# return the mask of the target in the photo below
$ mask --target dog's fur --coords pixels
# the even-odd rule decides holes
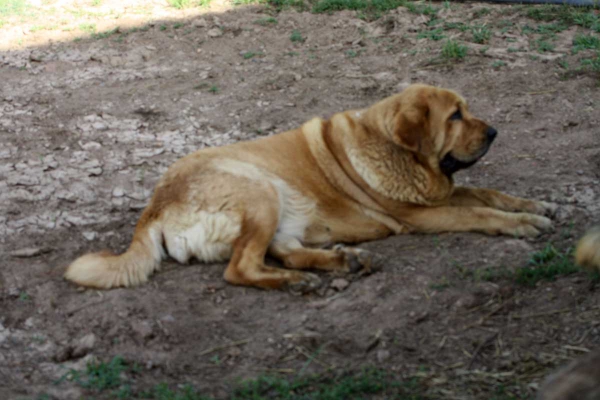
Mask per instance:
[[[600,226],[593,228],[582,237],[579,242],[575,254],[575,259],[578,264],[591,270],[600,271]]]
[[[551,227],[551,220],[541,215],[555,211],[555,205],[510,196],[491,190],[453,186],[452,173],[473,164],[485,154],[496,134],[495,130],[469,113],[465,100],[452,91],[423,85],[412,85],[399,94],[385,99],[366,109],[338,113],[329,120],[314,118],[297,129],[262,139],[216,148],[203,149],[178,160],[160,180],[150,203],[141,216],[129,249],[122,256],[105,253],[87,254],[68,266],[66,278],[82,285],[100,288],[136,285],[146,281],[167,254],[184,264],[193,257],[206,262],[230,260],[223,277],[230,283],[268,288],[293,287],[313,289],[320,281],[316,275],[301,271],[309,268],[346,272],[370,267],[371,257],[361,249],[338,247],[328,250],[316,247],[339,242],[354,243],[410,232],[475,231],[491,234],[531,236]],[[287,269],[269,267],[263,263],[267,253],[283,261]]]

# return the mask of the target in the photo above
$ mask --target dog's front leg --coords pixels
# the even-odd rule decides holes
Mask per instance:
[[[535,201],[508,195],[495,190],[463,187],[456,187],[450,199],[450,206],[467,207],[488,207],[503,211],[522,212],[535,214],[553,216],[557,209],[557,205],[542,201]]]
[[[551,220],[545,217],[528,213],[515,213],[498,210],[489,207],[451,206],[430,207],[415,206],[404,208],[396,217],[409,226],[414,230],[420,232],[476,231],[494,235],[501,234],[515,236],[537,236],[542,231],[551,229],[552,225]]]

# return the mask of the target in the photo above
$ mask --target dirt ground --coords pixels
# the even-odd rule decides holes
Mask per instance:
[[[372,22],[349,10],[326,15],[288,10],[276,13],[263,6],[236,7],[224,2],[180,12],[158,1],[139,7],[132,1],[108,1],[96,6],[67,0],[43,3],[36,9],[54,11],[10,18],[0,28],[0,393],[1,399],[75,399],[93,397],[90,391],[63,377],[71,369],[85,369],[86,362],[120,357],[141,367],[132,385],[141,389],[163,382],[171,386],[188,383],[207,395],[225,399],[239,379],[279,373],[292,378],[300,374],[376,366],[402,379],[418,378],[423,398],[489,399],[500,390],[507,399],[533,396],[541,380],[552,369],[600,344],[600,293],[587,273],[579,272],[526,287],[515,280],[516,271],[550,243],[565,253],[586,229],[600,222],[600,96],[598,75],[575,68],[587,52],[572,53],[572,41],[577,34],[599,35],[575,24],[552,35],[553,50],[541,51],[536,47],[541,34],[525,30],[543,23],[526,17],[524,7],[433,3],[442,22],[487,25],[493,34],[484,44],[472,43],[471,32],[447,27],[440,42],[423,36],[432,17],[401,7]],[[149,283],[138,288],[101,291],[79,289],[61,279],[67,263],[85,252],[104,249],[123,251],[129,243],[135,223],[159,176],[179,157],[200,148],[246,140],[295,127],[310,118],[370,104],[416,81],[456,89],[468,99],[472,112],[493,124],[501,132],[488,155],[476,165],[456,175],[458,183],[498,189],[516,195],[558,203],[555,232],[528,240],[472,234],[409,235],[363,244],[386,259],[384,270],[356,281],[332,280],[329,289],[305,296],[229,286],[222,280],[223,264],[181,266],[168,261]],[[443,59],[441,50],[449,37],[469,47],[466,58],[456,61]]]

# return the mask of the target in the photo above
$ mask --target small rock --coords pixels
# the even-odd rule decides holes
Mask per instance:
[[[223,31],[219,28],[213,28],[208,31],[208,36],[214,38],[223,36]]]
[[[338,291],[342,291],[346,289],[349,285],[350,284],[348,280],[342,278],[339,278],[335,279],[331,282],[330,287],[331,287]]]
[[[94,231],[87,231],[82,233],[82,235],[87,239],[85,240],[91,241],[95,240],[98,236],[98,233]]]
[[[391,355],[390,351],[381,349],[383,350],[378,350],[376,355],[377,359],[378,362],[382,363],[390,359]]]
[[[123,197],[125,193],[123,188],[119,187],[117,187],[113,189],[112,194],[113,197]]]
[[[23,248],[9,253],[12,257],[21,258],[26,258],[33,257],[46,253],[50,251],[49,249],[41,248]]]
[[[139,337],[144,340],[148,339],[154,336],[152,327],[149,322],[145,321],[134,321],[131,323],[131,327],[134,333]]]
[[[75,343],[73,345],[72,357],[76,358],[83,357],[92,351],[97,341],[96,337],[93,333],[89,333],[91,334],[86,335],[81,338]]]
[[[194,27],[207,27],[208,23],[207,22],[204,18],[199,18],[192,21],[191,26]]]

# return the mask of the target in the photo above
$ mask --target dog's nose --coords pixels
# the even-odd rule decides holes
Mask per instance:
[[[488,127],[487,131],[486,132],[487,137],[489,141],[490,141],[494,140],[497,135],[497,130],[492,127]]]

